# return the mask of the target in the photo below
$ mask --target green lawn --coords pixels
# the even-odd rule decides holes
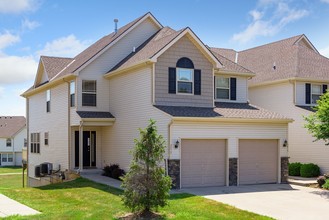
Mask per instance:
[[[21,175],[12,175],[11,177],[5,176],[0,176],[0,185],[5,187],[0,188],[0,192],[7,196],[31,207],[43,213],[42,214],[33,216],[27,216],[23,217],[15,216],[6,219],[101,219],[115,219],[129,211],[122,204],[120,196],[123,191],[116,189],[81,178],[77,179],[73,181],[60,184],[56,184],[37,188],[22,188],[19,183],[15,183],[15,177],[17,182],[21,182]],[[164,219],[270,219],[270,218],[237,209],[233,207],[210,200],[201,197],[188,194],[176,194],[171,196],[168,206],[159,210],[160,213],[164,215]],[[16,185],[16,188],[12,186]]]
[[[22,173],[22,167],[16,166],[18,167],[11,167],[13,166],[9,167],[9,166],[7,167],[0,167],[0,174],[11,173]]]

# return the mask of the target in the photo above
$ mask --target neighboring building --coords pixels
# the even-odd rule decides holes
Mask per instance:
[[[0,166],[22,166],[22,150],[26,147],[27,143],[26,134],[27,136],[26,125],[26,121],[25,117],[21,116],[0,116]]]
[[[249,96],[252,103],[285,115],[290,118],[294,119],[293,123],[289,124],[289,136],[288,147],[290,162],[314,163],[319,165],[322,173],[329,173],[329,162],[328,158],[329,152],[329,147],[325,145],[325,141],[318,141],[314,142],[315,138],[304,128],[305,121],[303,117],[308,115],[313,111],[311,107],[316,105],[316,101],[327,90],[329,82],[329,59],[320,54],[305,35],[300,35],[294,37],[238,52],[232,50],[222,49],[214,49],[214,50],[254,72],[256,76],[249,80]]]
[[[29,140],[28,161],[29,184],[33,186],[43,184],[35,176],[35,166],[45,162],[53,163],[54,169],[69,170],[81,170],[93,167],[101,168],[108,164],[117,163],[127,171],[131,160],[129,152],[134,146],[134,139],[139,137],[139,129],[147,126],[150,118],[156,120],[159,133],[163,136],[167,143],[166,158],[166,168],[176,187],[213,186],[264,183],[279,183],[287,178],[287,150],[284,146],[290,119],[248,103],[248,95],[247,80],[256,74],[217,54],[215,56],[188,27],[178,31],[162,26],[150,12],[104,37],[74,58],[41,57],[34,85],[23,94],[27,101],[28,133]]]

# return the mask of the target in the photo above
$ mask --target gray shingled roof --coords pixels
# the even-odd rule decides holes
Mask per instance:
[[[230,118],[253,119],[289,119],[284,116],[274,112],[269,111],[259,107],[252,105],[248,103],[233,103],[217,102],[215,108],[195,107],[171,106],[160,106],[156,105],[155,107],[162,111],[163,111],[170,115],[174,117],[200,117],[207,118],[205,117],[212,118],[210,117],[217,118]]]
[[[41,56],[40,58],[43,64],[49,80],[51,80],[57,74],[66,67],[69,63],[73,61],[73,58],[54,57],[46,56]]]
[[[114,116],[109,112],[103,112],[87,111],[77,111],[77,114],[82,118],[114,118]]]
[[[9,138],[16,134],[19,131],[26,125],[26,121],[25,117],[21,116],[0,116],[0,137],[3,138]]]
[[[296,107],[301,108],[308,111],[314,112],[317,111],[313,109],[313,106],[306,106],[296,105]]]

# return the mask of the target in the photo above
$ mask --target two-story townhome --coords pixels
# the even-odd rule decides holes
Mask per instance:
[[[219,55],[210,51],[189,27],[177,31],[162,26],[150,12],[107,35],[73,58],[41,57],[34,85],[22,95],[27,99],[27,108],[29,143],[28,159],[29,167],[28,173],[30,185],[40,185],[43,179],[35,177],[35,166],[44,162],[52,162],[55,169],[82,171],[89,168],[101,168],[109,164],[117,163],[127,171],[131,160],[129,152],[134,146],[134,139],[139,137],[139,128],[146,127],[150,119],[154,119],[160,133],[166,141],[165,166],[176,187],[215,186],[262,183],[279,183],[287,178],[287,150],[286,145],[288,124],[291,119],[248,103],[248,95],[247,80],[256,74]]]
[[[304,128],[305,122],[303,116],[307,116],[313,111],[312,106],[316,105],[316,101],[327,90],[329,82],[329,59],[320,54],[305,35],[301,35],[238,52],[231,50],[216,49],[223,55],[232,60],[236,58],[236,62],[257,74],[249,82],[249,96],[252,103],[285,115],[295,120],[289,124],[289,131],[288,152],[291,162],[314,163],[319,165],[322,173],[329,173],[329,162],[328,158],[329,152],[329,147],[322,141],[318,141],[314,142],[315,138]]]
[[[26,121],[25,117],[21,116],[0,116],[0,166],[22,166],[22,149],[26,148],[27,142],[26,135],[27,137],[26,125]]]

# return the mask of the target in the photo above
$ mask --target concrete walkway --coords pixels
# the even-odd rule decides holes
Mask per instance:
[[[1,194],[0,195],[0,218],[3,217],[5,217],[13,215],[32,215],[39,214],[41,213],[37,211],[14,200],[11,199]]]
[[[179,191],[202,196],[206,198],[234,206],[240,209],[272,217],[278,219],[285,219],[290,220],[299,219],[308,220],[327,219],[328,215],[327,211],[329,207],[329,191],[307,187],[297,186],[299,185],[281,184],[264,184],[260,185],[253,185],[230,187],[216,187],[196,188],[184,189]]]
[[[80,175],[85,178],[93,181],[96,182],[116,188],[121,189],[122,189],[121,186],[122,182],[118,180],[108,177],[100,175],[102,174],[98,172],[94,172],[86,173],[84,172],[80,174]]]

